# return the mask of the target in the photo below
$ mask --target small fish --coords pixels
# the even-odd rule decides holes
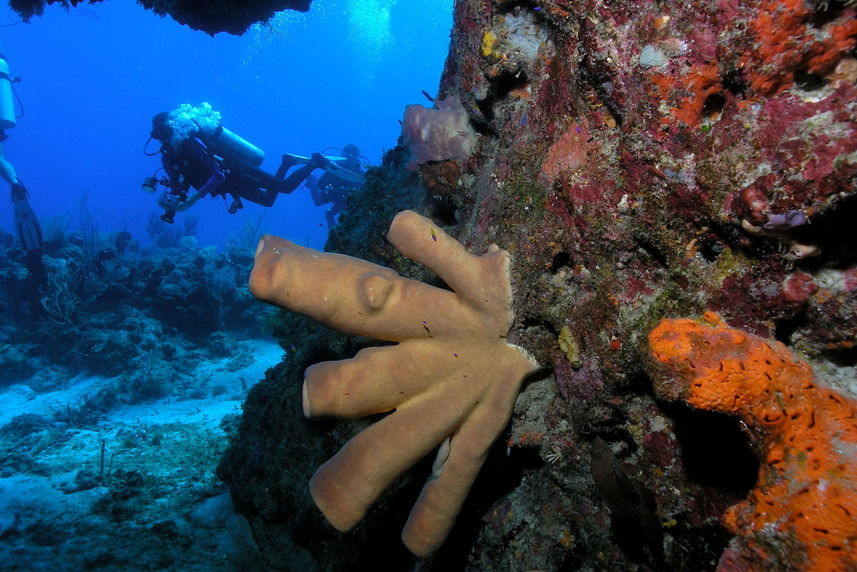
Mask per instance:
[[[432,227],[430,231],[433,241],[437,242],[437,236],[435,231]]]

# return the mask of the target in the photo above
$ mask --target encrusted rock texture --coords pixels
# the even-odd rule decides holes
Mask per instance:
[[[254,23],[267,20],[278,11],[289,9],[305,12],[309,9],[312,0],[223,0],[202,2],[197,0],[137,0],[140,5],[162,16],[169,15],[179,23],[212,35],[220,32],[241,35]],[[94,4],[103,0],[9,0],[9,5],[26,21],[35,16],[41,16],[46,5],[57,4],[67,8],[87,3]]]
[[[812,366],[812,383],[846,400],[857,396],[857,243],[851,223],[857,214],[857,7],[851,2],[806,0],[689,2],[459,0],[456,4],[451,49],[436,100],[459,97],[477,135],[468,158],[423,163],[415,173],[403,168],[410,159],[404,143],[389,153],[332,233],[327,248],[387,264],[399,272],[426,280],[426,272],[399,256],[383,237],[391,216],[402,208],[419,209],[476,253],[495,243],[511,252],[516,320],[509,338],[546,366],[521,392],[506,441],[496,445],[446,546],[423,568],[644,570],[813,569],[796,535],[751,536],[752,511],[730,520],[751,495],[759,476],[771,472],[763,438],[733,414],[700,411],[684,401],[667,402],[669,379],[660,379],[656,396],[648,368],[648,334],[662,318],[696,318],[715,311],[730,328],[785,344],[783,350]],[[366,340],[321,343],[284,316],[279,325],[285,347],[296,346],[293,358],[251,394],[241,431],[221,469],[267,550],[285,552],[282,530],[322,569],[333,569],[359,554],[381,554],[405,564],[410,556],[399,552],[398,532],[426,469],[417,469],[371,511],[369,520],[347,536],[332,532],[313,510],[304,488],[316,460],[337,449],[357,428],[353,423],[299,421],[301,371],[309,363],[351,351]],[[836,539],[842,555],[822,563],[854,568],[857,538]],[[846,443],[835,454],[855,456],[855,445]]]

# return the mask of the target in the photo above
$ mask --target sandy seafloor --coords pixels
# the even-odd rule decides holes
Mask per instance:
[[[0,475],[0,570],[161,569],[202,570],[253,569],[256,549],[247,522],[233,512],[228,489],[215,475],[217,463],[228,443],[223,425],[236,422],[247,390],[284,356],[281,348],[272,340],[242,340],[230,358],[199,361],[192,376],[197,386],[181,388],[161,400],[117,407],[91,428],[76,428],[74,420],[46,422],[60,412],[111,382],[111,378],[79,376],[68,381],[63,389],[39,394],[22,383],[0,388],[0,427],[4,428],[0,441],[3,450],[21,460],[16,471],[7,465]]]

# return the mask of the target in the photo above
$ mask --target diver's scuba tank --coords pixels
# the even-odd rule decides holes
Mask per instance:
[[[0,129],[4,130],[12,128],[16,125],[16,118],[12,85],[14,79],[9,73],[9,68],[8,63],[4,55],[0,52]]]
[[[200,124],[200,128],[208,143],[212,144],[215,148],[219,147],[230,152],[234,156],[256,167],[260,167],[264,160],[264,152],[254,145],[233,132],[218,124],[214,129]]]

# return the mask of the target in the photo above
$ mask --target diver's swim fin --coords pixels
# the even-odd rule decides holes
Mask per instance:
[[[15,226],[18,236],[23,246],[26,251],[33,251],[42,248],[43,242],[42,232],[37,218],[28,200],[25,192],[17,192],[13,187],[13,199]]]
[[[284,153],[282,157],[289,157],[291,164],[306,164],[310,162],[311,158],[309,157],[299,155],[290,153]]]
[[[327,160],[324,168],[326,172],[344,181],[358,183],[363,181],[363,174],[355,172],[345,168],[338,164],[346,159],[346,157],[340,156],[323,156]],[[287,153],[283,155],[290,157],[294,164],[307,164],[311,162],[312,158],[294,154]]]

